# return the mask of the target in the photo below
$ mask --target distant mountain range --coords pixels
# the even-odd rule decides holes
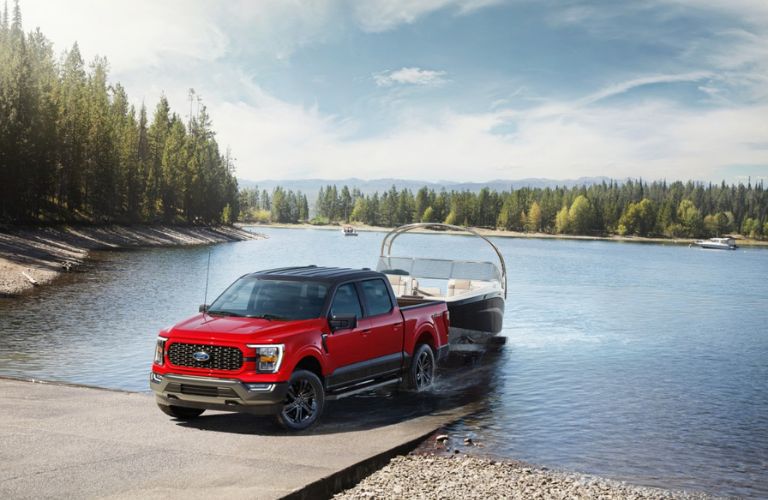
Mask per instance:
[[[275,187],[280,186],[288,190],[299,191],[306,194],[309,202],[313,203],[321,187],[334,184],[339,188],[346,184],[350,189],[359,188],[364,194],[381,193],[390,189],[393,185],[399,190],[406,188],[414,192],[425,186],[438,192],[440,189],[477,192],[486,187],[492,190],[501,191],[526,187],[537,188],[542,188],[559,186],[568,187],[597,184],[610,181],[609,177],[581,177],[576,179],[558,180],[539,178],[530,178],[515,180],[496,180],[485,182],[455,182],[441,181],[437,182],[408,180],[392,178],[366,180],[355,178],[340,179],[270,180],[254,181],[243,179],[238,179],[240,188],[252,188],[257,187],[261,190],[266,189],[270,194]]]

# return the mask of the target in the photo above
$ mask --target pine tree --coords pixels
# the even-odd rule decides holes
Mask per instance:
[[[166,97],[162,96],[156,107],[152,122],[148,130],[149,161],[145,193],[145,199],[146,217],[151,220],[158,215],[161,207],[160,202],[161,192],[163,185],[163,171],[162,166],[163,156],[171,125],[170,108]]]

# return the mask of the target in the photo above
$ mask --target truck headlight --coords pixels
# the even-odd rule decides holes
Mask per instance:
[[[284,345],[280,344],[264,345],[258,345],[250,344],[246,347],[253,348],[256,352],[256,357],[257,371],[269,373],[274,373],[278,371],[282,361],[284,349]]]
[[[161,366],[164,364],[164,360],[165,344],[167,339],[162,337],[158,337],[157,340],[154,358],[154,363]]]

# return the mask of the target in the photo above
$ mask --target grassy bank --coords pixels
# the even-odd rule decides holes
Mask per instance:
[[[589,236],[532,232],[521,232],[480,228],[473,228],[479,233],[485,236],[512,238],[564,239],[569,240],[602,241],[667,244],[688,245],[692,244],[695,240],[690,238],[671,238],[627,236]],[[268,227],[298,229],[315,229],[340,231],[342,225],[331,224],[325,225],[316,225],[304,223],[293,224],[281,223],[258,224],[254,223],[239,223],[239,227]],[[350,224],[359,232],[365,231],[378,232],[390,232],[393,228],[360,224]],[[756,240],[738,237],[737,244],[741,246],[768,247],[768,240]],[[435,233],[431,230],[418,229],[412,232]],[[445,234],[453,234],[449,232]]]
[[[198,226],[140,225],[134,226],[110,225],[106,226],[67,226],[11,228],[0,231],[0,297],[20,295],[36,286],[50,283],[63,273],[71,270],[87,259],[90,251],[138,247],[197,245],[253,239],[260,237],[236,227],[222,226]]]

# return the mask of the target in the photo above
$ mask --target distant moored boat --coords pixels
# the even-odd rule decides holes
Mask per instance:
[[[341,230],[342,234],[345,236],[358,236],[358,234],[354,227],[350,226],[344,226]]]
[[[694,244],[702,248],[707,249],[732,250],[738,249],[735,241],[733,238],[723,237],[720,238],[712,238],[705,240],[697,240]]]

